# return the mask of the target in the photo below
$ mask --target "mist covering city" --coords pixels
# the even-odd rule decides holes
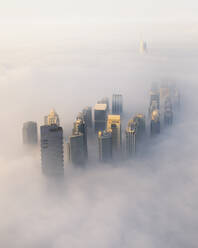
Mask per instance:
[[[153,31],[150,25],[142,35],[134,24],[115,24],[79,25],[33,25],[7,32],[0,47],[1,54],[0,63],[0,101],[2,109],[1,113],[0,146],[0,218],[1,222],[0,233],[0,247],[63,247],[86,248],[171,247],[197,247],[197,232],[198,222],[197,211],[198,201],[197,197],[198,187],[197,148],[198,144],[197,133],[198,120],[197,73],[198,52],[196,42],[198,37],[197,32],[189,31],[189,27],[183,30],[177,26],[159,25]],[[41,171],[40,126],[44,125],[44,116],[48,115],[51,109],[55,109],[59,116],[64,136],[64,152],[65,154],[65,143],[71,135],[74,121],[79,112],[86,106],[94,107],[96,102],[107,96],[111,102],[113,94],[123,94],[123,120],[122,127],[123,137],[128,122],[136,113],[143,113],[147,118],[150,99],[150,90],[153,82],[175,84],[180,93],[180,108],[170,127],[162,129],[159,135],[152,138],[147,137],[147,144],[138,151],[138,155],[128,159],[113,160],[107,163],[99,163],[97,155],[98,150],[97,135],[95,135],[95,143],[88,140],[88,160],[85,166],[76,166],[68,162],[64,154],[64,179],[58,180],[47,176]],[[30,149],[23,145],[22,134],[23,122],[34,121],[38,124],[38,135],[39,139],[37,147]],[[138,50],[142,36],[147,43],[147,52],[143,54]],[[148,133],[149,123],[146,117],[146,127]]]

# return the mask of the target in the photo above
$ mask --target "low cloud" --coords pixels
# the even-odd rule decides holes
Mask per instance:
[[[51,53],[46,57],[46,53],[32,53],[28,50],[28,56],[25,54],[7,62],[7,66],[1,66],[3,82],[0,86],[1,95],[0,102],[3,109],[1,115],[0,166],[0,217],[1,221],[0,234],[0,247],[24,247],[61,248],[65,247],[84,248],[119,248],[140,247],[144,248],[163,247],[177,248],[197,247],[197,191],[198,187],[197,176],[198,172],[197,165],[197,133],[198,119],[196,114],[197,98],[196,73],[193,62],[197,61],[197,56],[183,58],[180,50],[176,49],[177,53],[174,57],[168,47],[163,51],[155,49],[145,57],[140,57],[138,53],[133,53],[129,48],[123,47],[116,49],[108,50],[103,43],[98,50],[98,45],[87,51],[78,50],[78,56],[74,47],[68,54],[67,46],[61,55],[58,49]],[[85,169],[76,168],[66,163],[65,170],[65,178],[63,183],[57,183],[45,177],[41,172],[39,150],[30,152],[21,147],[21,133],[22,123],[28,120],[37,121],[39,126],[43,121],[43,116],[47,114],[52,106],[59,113],[65,132],[65,137],[69,135],[72,128],[72,123],[78,112],[86,105],[94,105],[97,100],[104,96],[110,97],[113,91],[118,91],[124,94],[124,107],[128,117],[137,112],[143,112],[147,114],[149,98],[148,90],[152,81],[164,79],[165,77],[177,82],[182,94],[182,106],[173,127],[165,130],[144,149],[137,159],[102,165],[92,158]],[[165,53],[167,60],[162,59]],[[185,51],[188,55],[189,47]],[[26,60],[28,65],[23,65]]]

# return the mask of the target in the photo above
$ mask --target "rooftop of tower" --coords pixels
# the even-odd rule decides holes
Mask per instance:
[[[96,110],[106,110],[107,108],[107,104],[96,104],[94,108]]]

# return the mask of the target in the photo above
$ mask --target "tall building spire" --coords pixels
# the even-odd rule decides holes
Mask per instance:
[[[52,108],[48,116],[45,116],[45,125],[50,125],[48,126],[55,124],[58,126],[60,126],[60,122],[59,117],[55,110],[53,109]]]

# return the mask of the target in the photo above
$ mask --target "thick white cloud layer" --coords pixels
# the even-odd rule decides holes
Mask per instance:
[[[193,44],[185,43],[182,48],[168,44],[157,43],[149,49],[148,55],[140,57],[137,46],[120,38],[118,43],[108,36],[96,43],[92,41],[79,43],[74,39],[74,46],[68,46],[59,40],[52,44],[43,39],[40,43],[49,45],[39,47],[37,43],[30,46],[20,46],[11,50],[9,46],[0,48],[3,52],[0,61],[0,101],[2,109],[1,113],[0,146],[0,247],[34,247],[61,248],[65,247],[84,248],[123,248],[136,247],[148,248],[167,247],[176,248],[197,247],[197,228],[198,224],[197,209],[198,170],[197,165],[197,129],[198,123],[197,112],[197,74],[196,70],[197,58],[197,51]],[[119,162],[113,165],[101,165],[92,158],[86,169],[80,170],[67,165],[65,169],[65,180],[63,184],[57,184],[46,178],[41,174],[39,151],[25,151],[21,145],[21,129],[23,121],[32,120],[38,121],[39,126],[43,121],[43,117],[53,106],[60,116],[66,135],[70,134],[72,123],[77,113],[86,105],[94,105],[97,100],[104,96],[111,96],[112,92],[120,91],[124,94],[125,111],[131,116],[136,112],[142,111],[146,113],[149,100],[148,90],[151,82],[169,79],[177,81],[182,93],[182,106],[180,115],[172,128],[165,130],[156,140],[152,141],[141,156],[135,160]]]

